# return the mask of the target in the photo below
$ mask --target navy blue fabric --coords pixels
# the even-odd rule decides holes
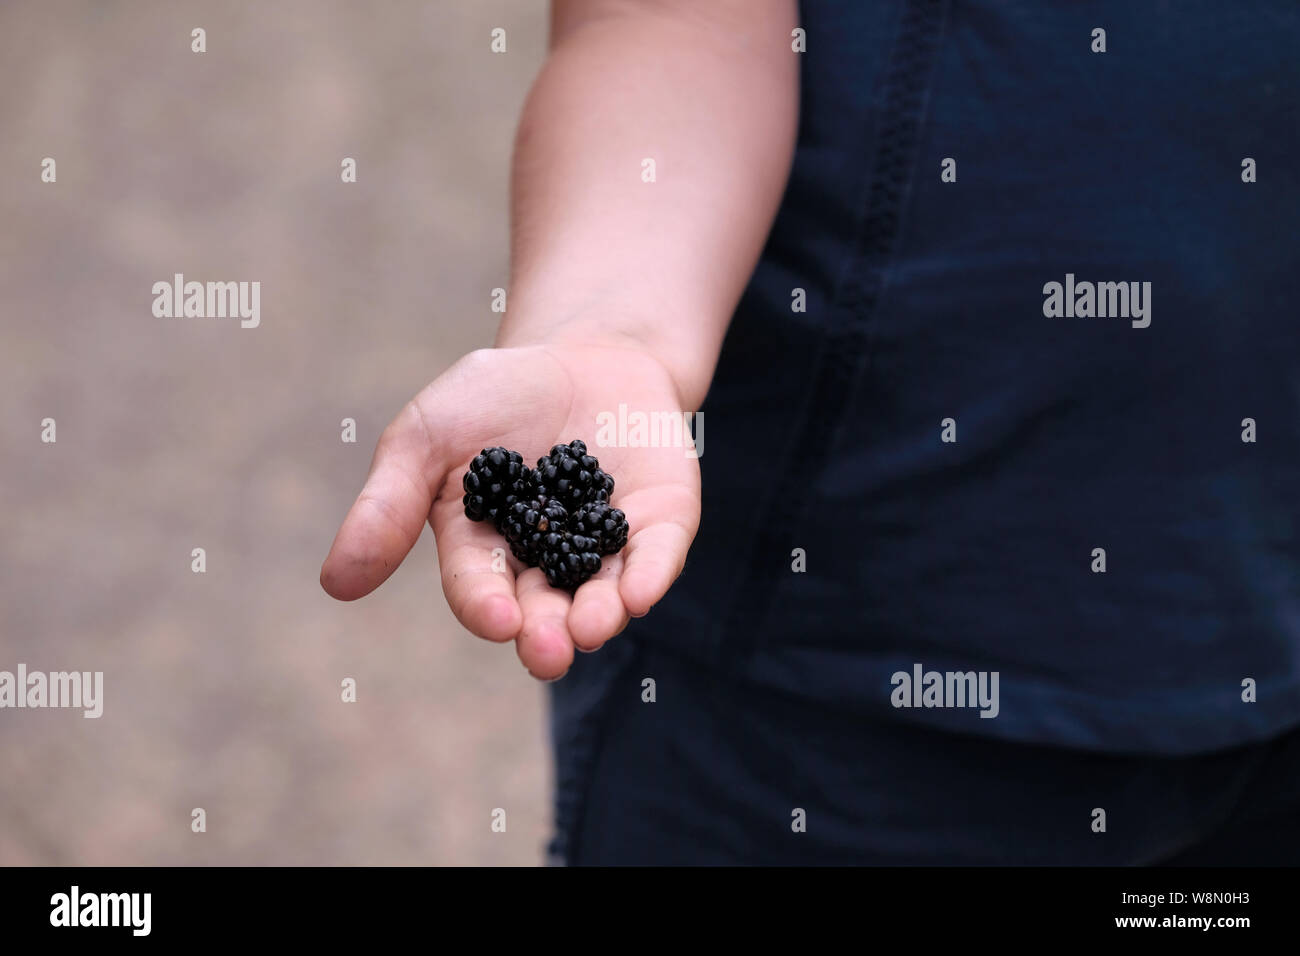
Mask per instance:
[[[968,740],[975,755],[998,740],[1073,754],[1197,755],[1274,739],[1300,724],[1300,333],[1297,323],[1296,219],[1300,209],[1300,6],[1290,0],[1071,3],[1040,0],[805,0],[800,135],[790,184],[762,259],[736,313],[704,411],[703,520],[683,575],[663,602],[613,643],[650,647],[690,688],[659,688],[662,697],[738,686],[736,719],[709,723],[713,764],[688,754],[701,779],[670,788],[684,803],[672,810],[641,805],[647,825],[682,826],[681,815],[730,813],[711,801],[751,780],[796,772],[844,808],[844,821],[887,826],[895,808],[882,777],[867,781],[840,760],[872,761],[889,727],[903,740]],[[585,792],[618,790],[613,752],[635,759],[599,715],[623,653],[610,647],[579,665],[608,679],[556,685],[556,730],[562,788],[575,807]],[[919,664],[929,671],[998,671],[1001,703],[995,720],[970,709],[892,707],[891,675]],[[1149,328],[1122,318],[1045,317],[1044,286],[1072,274],[1082,282],[1151,282]],[[668,747],[686,745],[705,704],[648,707]],[[788,729],[832,726],[815,715],[835,713],[845,736],[824,747]],[[1258,182],[1241,181],[1243,158],[1258,162]],[[1106,29],[1106,53],[1091,52],[1093,28]],[[941,162],[956,159],[957,182],[941,182]],[[1107,572],[1093,574],[1093,548],[1105,548]],[[941,442],[942,420],[955,420],[957,442]],[[1241,441],[1244,418],[1257,422],[1258,441]],[[792,572],[792,550],[805,549],[806,572]],[[791,311],[794,289],[806,290],[807,311]],[[1257,702],[1241,700],[1246,678],[1257,682]]]
[[[552,862],[573,865],[1295,865],[1300,862],[1300,729],[1271,740],[1193,757],[1115,755],[976,737],[854,714],[764,689],[708,670],[635,637],[578,659],[553,696],[559,747],[557,834],[551,846]],[[655,702],[643,700],[644,679],[655,679]]]
[[[1162,4],[914,1],[804,4],[803,113],[793,176],[766,251],[734,320],[705,409],[703,524],[683,577],[646,626],[664,645],[795,695],[974,733],[1113,751],[1192,753],[1265,738],[1300,722],[1300,328],[1296,324],[1296,219],[1300,209],[1300,6],[1285,0]],[[933,669],[999,671],[1001,715],[977,721],[969,710],[892,710],[889,676],[918,662]],[[1080,280],[1151,282],[1151,326],[1137,329],[1125,318],[1045,318],[1043,286],[1070,273]],[[1107,53],[1090,52],[1092,27],[1107,29]],[[1242,183],[1241,160],[1255,158],[1260,181]],[[957,159],[957,183],[940,182],[943,158]],[[792,548],[807,550],[807,573],[791,573]],[[807,312],[791,312],[793,288],[807,290]],[[1243,418],[1257,421],[1258,442],[1241,441]],[[1243,679],[1257,681],[1258,702],[1242,703]],[[1107,572],[1092,573],[1092,550],[1105,548]],[[957,442],[940,441],[943,419],[955,419]]]

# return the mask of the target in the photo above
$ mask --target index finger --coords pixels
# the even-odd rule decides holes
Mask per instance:
[[[494,641],[508,641],[518,636],[522,625],[522,614],[516,595],[516,575],[505,555],[504,541],[488,522],[472,522],[465,515],[460,500],[449,495],[435,503],[431,520],[435,533],[442,584],[449,606],[462,625],[477,636]]]

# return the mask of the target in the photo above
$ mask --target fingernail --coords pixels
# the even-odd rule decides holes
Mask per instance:
[[[578,652],[585,654],[592,654],[597,652],[604,646],[603,644],[597,647],[589,649],[583,648],[575,644],[575,647]]]

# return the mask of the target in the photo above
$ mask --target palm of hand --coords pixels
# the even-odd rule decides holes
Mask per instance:
[[[681,447],[599,447],[596,442],[599,415],[616,415],[620,404],[647,413],[681,412],[681,401],[668,373],[656,362],[633,349],[529,347],[472,352],[423,390],[382,435],[366,485],[339,532],[322,569],[321,583],[333,596],[350,601],[380,585],[407,554],[427,519],[436,536],[443,587],[453,612],[469,631],[493,641],[515,640],[520,659],[535,677],[552,680],[567,671],[576,648],[594,650],[624,628],[630,616],[645,615],[678,576],[699,522],[700,494],[698,460]],[[605,558],[600,572],[571,595],[548,586],[541,571],[500,556],[505,543],[489,524],[469,521],[462,512],[462,479],[471,458],[483,448],[498,445],[520,451],[530,466],[554,445],[581,437],[616,481],[613,504],[626,512],[631,532],[624,552]]]

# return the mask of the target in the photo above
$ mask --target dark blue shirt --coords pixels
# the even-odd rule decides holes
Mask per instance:
[[[647,638],[729,674],[830,707],[1007,738],[1117,751],[1194,753],[1263,738],[1300,722],[1300,325],[1296,227],[1300,206],[1300,6],[1290,0],[1193,0],[1176,4],[807,0],[799,143],[789,187],[762,260],[736,314],[704,412],[704,520],[683,576],[647,622]],[[999,716],[982,720],[972,708],[894,708],[892,674],[924,670],[999,672]],[[1117,285],[1101,292],[1109,315],[1052,314],[1050,283],[1074,284],[1074,307],[1087,283],[1139,283],[1126,312]],[[806,552],[806,572],[792,571],[795,548]],[[1254,159],[1257,182],[1243,182],[1245,159]],[[955,182],[943,182],[944,160],[955,160]],[[1105,52],[1094,52],[1096,27],[1105,30]]]

